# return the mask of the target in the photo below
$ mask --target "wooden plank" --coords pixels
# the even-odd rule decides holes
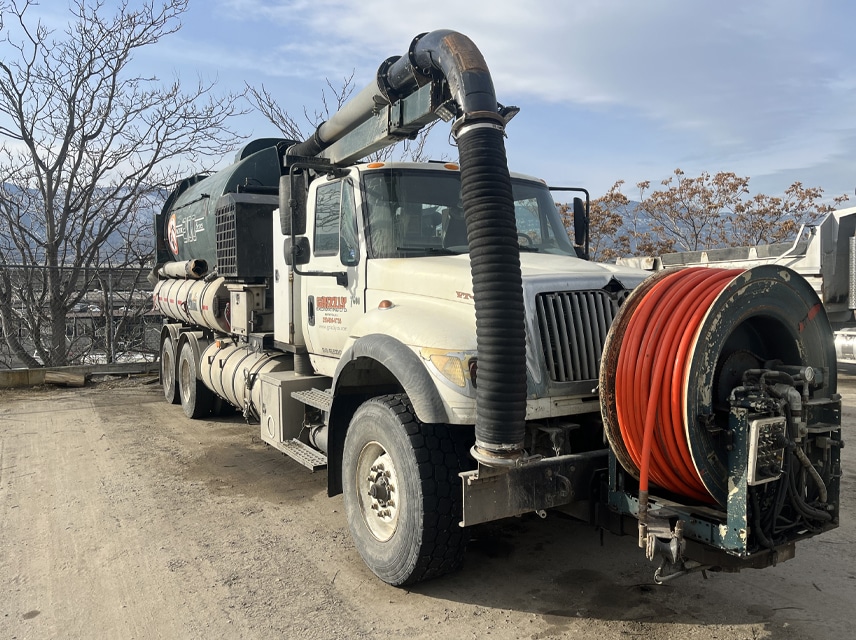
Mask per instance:
[[[86,375],[84,374],[63,371],[47,370],[44,379],[45,384],[55,384],[73,387],[84,387],[86,380]]]

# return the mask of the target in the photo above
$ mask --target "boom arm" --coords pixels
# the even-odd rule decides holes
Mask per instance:
[[[468,122],[494,122],[501,128],[519,110],[514,107],[502,107],[497,104],[492,80],[484,58],[469,38],[455,31],[439,30],[414,38],[407,55],[388,58],[378,69],[376,81],[367,86],[328,120],[320,125],[311,138],[288,149],[288,156],[324,157],[339,167],[354,162],[377,150],[414,136],[423,128],[439,118],[446,120],[455,119],[453,134]]]

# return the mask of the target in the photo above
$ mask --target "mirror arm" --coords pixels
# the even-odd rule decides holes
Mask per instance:
[[[294,243],[291,248],[291,252],[293,257],[292,264],[292,268],[294,273],[301,276],[322,276],[335,277],[337,284],[344,287],[348,287],[348,276],[347,272],[337,271],[339,272],[313,271],[302,271],[297,267],[298,261],[296,259],[300,252],[300,247]]]

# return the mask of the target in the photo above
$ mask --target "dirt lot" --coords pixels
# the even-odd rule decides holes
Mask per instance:
[[[325,473],[313,474],[263,444],[239,418],[219,422],[187,421],[179,408],[165,404],[158,386],[114,382],[80,390],[42,389],[0,393],[0,640],[15,638],[456,638],[741,639],[851,639],[856,592],[856,527],[854,519],[856,451],[844,448],[843,523],[840,529],[799,546],[796,559],[764,571],[689,576],[664,586],[653,585],[653,569],[629,537],[601,536],[590,527],[562,517],[524,517],[479,529],[461,573],[404,591],[380,583],[363,565],[348,536],[341,498],[327,499]],[[842,375],[847,435],[856,419],[856,369]]]

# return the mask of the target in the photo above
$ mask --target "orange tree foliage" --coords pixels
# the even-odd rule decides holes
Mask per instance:
[[[672,176],[660,182],[660,188],[653,190],[650,181],[636,183],[637,199],[633,202],[621,191],[625,181],[618,181],[602,196],[592,201],[590,215],[590,242],[592,260],[612,261],[621,256],[652,255],[676,251],[694,251],[726,246],[756,245],[786,241],[794,238],[802,224],[814,224],[848,199],[846,195],[835,197],[831,204],[822,202],[823,190],[818,187],[806,187],[797,181],[787,188],[783,196],[751,195],[748,177],[741,177],[732,172],[703,173],[697,177],[688,177],[681,169],[676,169]],[[563,210],[564,219],[569,222],[568,212]]]

